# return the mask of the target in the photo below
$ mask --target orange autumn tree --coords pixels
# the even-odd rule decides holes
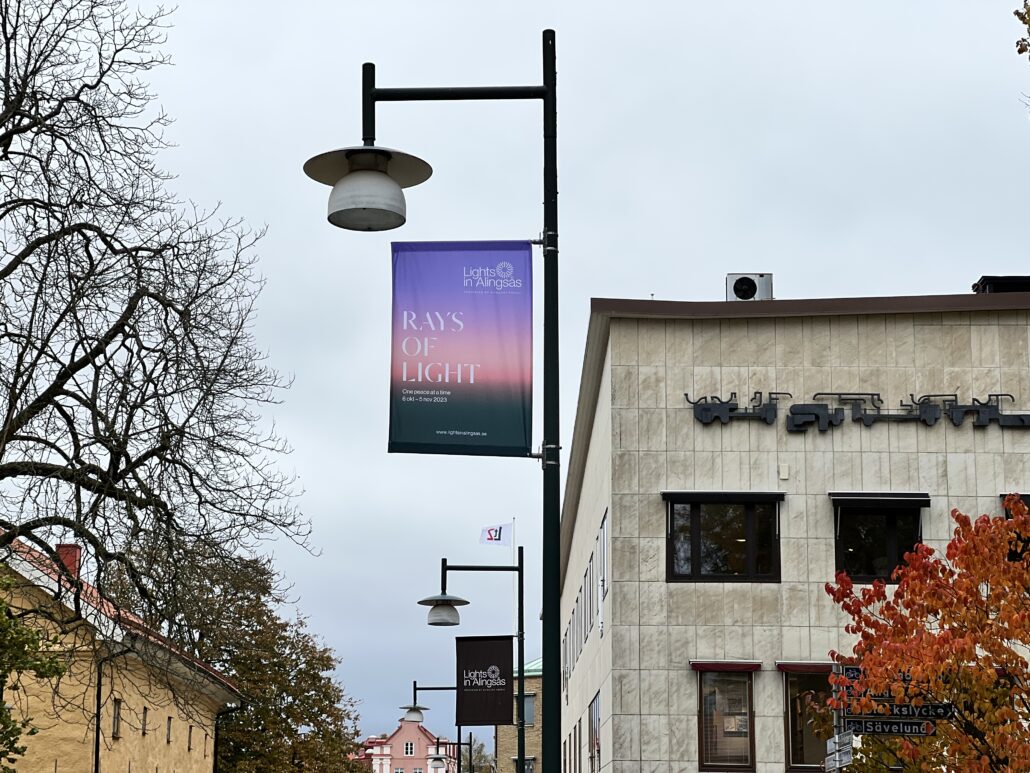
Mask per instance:
[[[830,678],[839,689],[830,706],[841,709],[844,699],[862,713],[877,714],[878,704],[868,694],[890,694],[897,703],[952,703],[955,713],[951,720],[938,720],[935,736],[895,738],[889,746],[909,770],[963,771],[967,773],[1030,770],[1030,514],[1021,498],[1011,494],[1003,503],[1010,518],[982,515],[974,520],[954,509],[955,531],[943,557],[926,545],[918,545],[894,572],[892,592],[883,581],[856,588],[844,572],[825,588],[851,620],[845,631],[858,637],[851,654],[829,653],[840,664],[861,664],[861,677],[852,683],[839,674]],[[883,752],[882,738],[869,746]]]

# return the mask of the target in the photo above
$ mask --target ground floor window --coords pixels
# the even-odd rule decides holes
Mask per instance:
[[[731,671],[702,670],[695,666],[699,673],[699,716],[700,758],[702,770],[754,770],[754,736],[752,682],[752,671]]]
[[[831,715],[814,711],[815,706],[825,706],[830,692],[828,677],[829,667],[817,673],[798,671],[784,673],[786,711],[787,761],[789,769],[821,768],[826,755],[826,739],[833,734]]]

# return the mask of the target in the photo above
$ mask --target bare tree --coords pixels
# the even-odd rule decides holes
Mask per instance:
[[[307,528],[292,505],[293,481],[276,469],[276,457],[287,449],[273,432],[262,431],[260,411],[285,385],[253,341],[251,321],[261,282],[255,271],[254,243],[261,234],[177,200],[166,188],[168,177],[156,164],[168,119],[154,108],[144,77],[161,63],[167,11],[134,12],[121,0],[0,0],[3,95],[0,125],[0,549],[21,539],[56,560],[53,543],[74,540],[84,547],[90,581],[104,593],[125,592],[146,603],[151,620],[162,618],[161,607],[176,590],[175,567],[187,571],[196,553],[233,563],[264,537],[278,533],[303,542]]]

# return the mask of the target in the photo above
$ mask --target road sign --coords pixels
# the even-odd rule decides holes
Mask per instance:
[[[854,737],[854,733],[849,731],[838,734],[827,740],[826,745],[826,750],[828,755],[832,755],[839,750],[848,749],[852,747]]]
[[[931,736],[936,733],[936,724],[931,721],[873,718],[845,718],[844,723],[845,729],[853,732],[857,735],[863,734],[882,735]]]
[[[826,771],[832,771],[841,769],[845,766],[852,763],[853,759],[851,746],[826,757],[822,768]]]
[[[850,705],[845,705],[843,712],[845,717],[859,717],[865,719],[881,719],[885,717],[900,718],[923,719],[943,720],[952,718],[954,714],[954,705],[950,703],[931,703],[916,705],[908,703],[902,704],[887,702],[881,702],[876,705],[887,708],[886,714],[869,716],[851,710]]]

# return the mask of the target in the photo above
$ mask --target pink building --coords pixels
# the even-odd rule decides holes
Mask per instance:
[[[420,722],[403,720],[391,735],[371,736],[363,742],[363,750],[358,759],[367,763],[372,773],[456,773],[458,745],[445,738],[438,738],[423,727]],[[434,757],[439,757],[436,768],[432,763]]]

